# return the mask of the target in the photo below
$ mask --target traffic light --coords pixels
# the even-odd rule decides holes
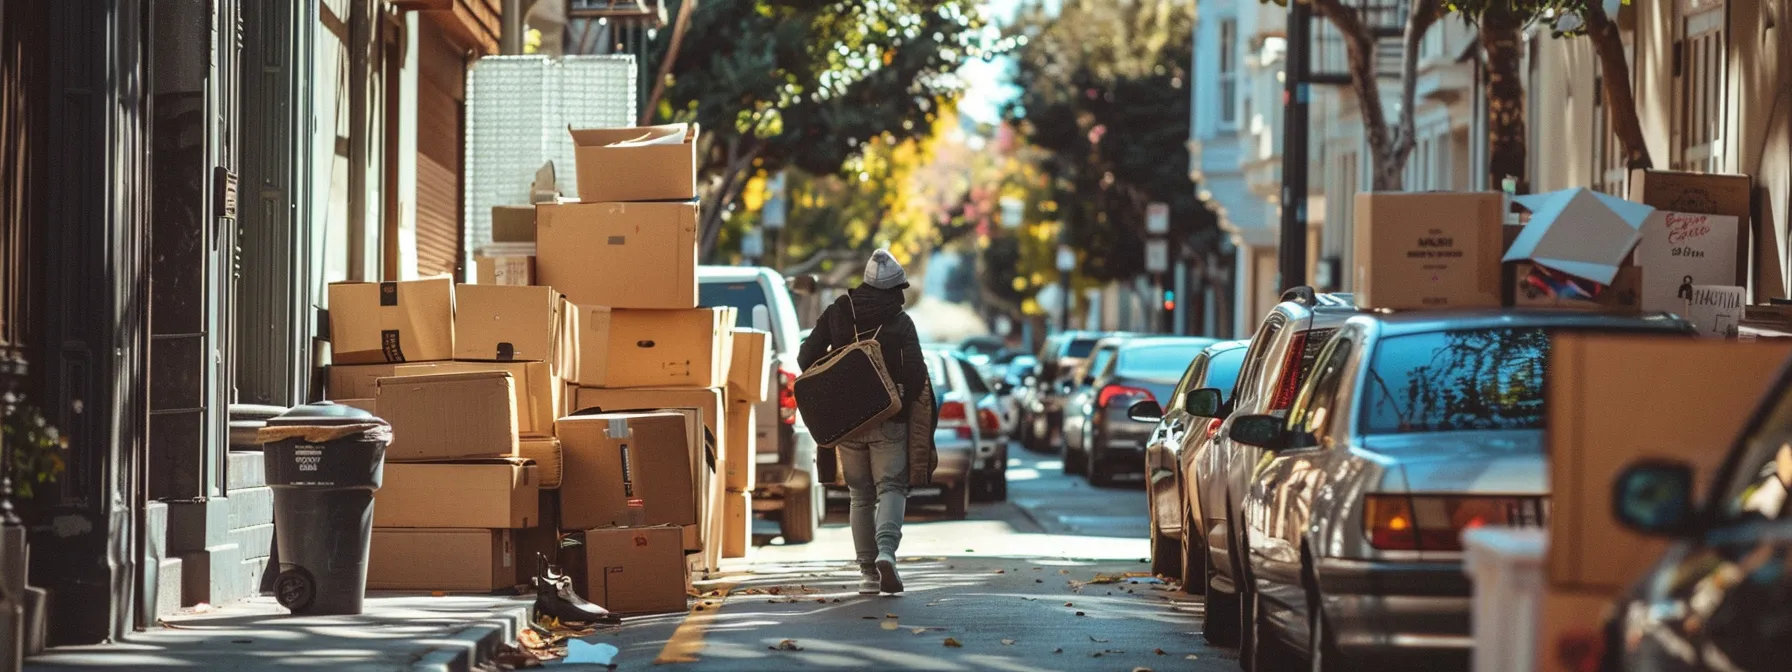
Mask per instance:
[[[1166,289],[1163,293],[1163,300],[1162,304],[1165,311],[1173,311],[1175,308],[1175,295],[1173,290]]]

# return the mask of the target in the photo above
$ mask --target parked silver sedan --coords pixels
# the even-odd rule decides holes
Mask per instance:
[[[1451,667],[1467,663],[1471,585],[1462,570],[1460,531],[1477,526],[1541,526],[1547,523],[1550,491],[1542,439],[1551,332],[1589,331],[1671,335],[1692,333],[1689,324],[1671,315],[1617,316],[1571,311],[1515,311],[1430,311],[1350,317],[1324,347],[1285,419],[1269,414],[1235,416],[1227,424],[1231,440],[1270,451],[1253,471],[1242,514],[1242,658],[1250,669],[1277,669],[1291,658],[1306,658],[1313,669],[1334,669],[1371,659],[1400,667],[1435,654]]]
[[[1122,343],[1104,369],[1096,373],[1083,450],[1087,460],[1085,471],[1092,485],[1106,485],[1122,478],[1145,478],[1145,445],[1158,427],[1158,419],[1133,419],[1129,410],[1138,401],[1168,402],[1176,384],[1202,349],[1217,342],[1213,337],[1137,337]]]

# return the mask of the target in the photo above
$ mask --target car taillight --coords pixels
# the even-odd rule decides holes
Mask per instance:
[[[978,423],[981,430],[986,433],[993,433],[999,431],[1000,427],[1000,420],[997,414],[991,409],[979,409],[978,416]]]
[[[1102,388],[1098,394],[1097,403],[1098,408],[1107,408],[1111,400],[1118,397],[1134,397],[1155,400],[1154,395],[1148,390],[1141,388],[1119,385],[1109,385]]]
[[[1206,434],[1208,438],[1212,438],[1223,425],[1223,419],[1216,418],[1211,420],[1206,430]]]
[[[1307,332],[1298,332],[1293,336],[1287,352],[1275,392],[1271,402],[1270,410],[1277,411],[1290,409],[1297,393],[1300,380],[1300,364],[1306,346]]]
[[[794,424],[797,411],[796,399],[794,393],[794,384],[798,375],[795,371],[785,368],[780,368],[778,372],[779,376],[779,410],[780,420],[785,424]]]
[[[939,414],[939,428],[953,428],[958,438],[972,438],[971,428],[967,420],[965,403],[958,401],[947,401],[940,405]]]
[[[1461,551],[1461,531],[1486,526],[1515,527],[1539,527],[1546,523],[1547,502],[1537,497],[1484,496],[1478,495],[1442,496],[1369,495],[1365,497],[1364,524],[1373,547],[1388,550]]]

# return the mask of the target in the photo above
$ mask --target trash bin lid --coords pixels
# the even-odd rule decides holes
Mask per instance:
[[[383,420],[364,410],[350,406],[324,401],[297,406],[285,413],[267,420],[267,426],[289,426],[298,425],[325,426],[358,424],[374,422],[384,424]]]

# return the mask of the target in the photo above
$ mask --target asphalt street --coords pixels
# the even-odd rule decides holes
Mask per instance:
[[[881,670],[1236,670],[1235,653],[1207,646],[1200,633],[1201,602],[1148,575],[1143,494],[1139,487],[1093,488],[1080,478],[1062,476],[1056,460],[1013,449],[1008,502],[975,505],[965,521],[947,521],[922,498],[912,504],[899,559],[907,591],[899,596],[856,595],[856,575],[844,510],[832,510],[815,543],[786,547],[763,535],[752,556],[718,579],[699,583],[704,596],[689,613],[628,619],[623,625],[585,638],[618,646],[617,669],[647,669],[659,663],[704,670],[868,669]],[[775,527],[762,521],[756,531],[775,532]]]

